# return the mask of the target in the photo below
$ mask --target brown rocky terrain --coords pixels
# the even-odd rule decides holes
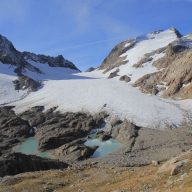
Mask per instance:
[[[168,159],[190,149],[192,145],[192,139],[191,125],[187,126],[187,125],[182,126],[179,128],[174,128],[168,127],[163,130],[159,130],[155,129],[139,127],[125,120],[125,121],[116,120],[111,123],[111,136],[121,142],[123,145],[121,149],[117,151],[102,158],[98,159],[98,163],[99,162],[110,164],[117,166],[138,166],[150,164],[152,160],[163,161]]]
[[[132,48],[135,44],[137,42],[133,39],[132,39],[122,42],[113,48],[111,52],[109,54],[104,60],[99,68],[99,69],[104,70],[104,73],[109,71],[114,68],[127,63],[129,61],[126,61],[126,57],[119,57],[128,50]],[[127,45],[127,46],[124,45],[128,44]]]
[[[175,44],[173,43],[168,46],[165,51],[165,56],[162,58],[152,64],[158,68],[161,71],[150,74],[148,74],[139,79],[135,82],[134,86],[140,87],[140,89],[144,92],[149,93],[156,94],[160,92],[163,97],[184,98],[191,98],[192,96],[192,83],[191,85],[192,77],[192,50],[184,46]]]
[[[165,162],[157,162],[153,161],[150,165],[141,167],[116,167],[105,165],[92,164],[84,166],[76,166],[69,168],[65,170],[53,170],[36,172],[20,174],[15,176],[0,178],[0,191],[3,192],[8,192],[6,191],[15,192],[25,191],[32,192],[34,191],[39,192],[45,192],[49,191],[51,192],[55,191],[60,192],[72,192],[76,191],[91,192],[182,192],[191,192],[192,186],[192,152],[188,151],[180,155]]]
[[[89,163],[92,161],[91,157],[97,148],[97,146],[91,147],[87,146],[84,144],[91,130],[105,125],[107,129],[99,131],[96,135],[96,137],[104,141],[112,138],[118,140],[122,145],[121,149],[104,157],[93,159],[97,162],[103,164],[110,164],[116,166],[138,166],[150,164],[151,160],[161,161],[166,160],[185,151],[190,149],[192,144],[192,139],[191,126],[184,125],[179,128],[167,127],[162,130],[140,127],[133,124],[126,120],[122,120],[114,118],[106,120],[108,116],[104,111],[94,115],[83,113],[60,113],[56,107],[45,111],[43,106],[36,106],[27,111],[16,115],[13,110],[13,107],[2,107],[0,111],[1,113],[0,120],[1,124],[0,128],[1,144],[1,157],[2,161],[6,161],[4,155],[12,152],[12,148],[17,144],[21,142],[26,138],[33,136],[37,138],[38,145],[40,151],[49,151],[54,160],[55,159],[72,164],[84,164]],[[108,121],[106,125],[104,124]]]

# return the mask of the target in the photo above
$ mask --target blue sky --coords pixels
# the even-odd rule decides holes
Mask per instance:
[[[73,62],[82,70],[84,70],[91,66],[95,66],[99,65],[114,46],[121,41],[131,37],[144,34],[148,32],[160,29],[165,29],[171,27],[176,27],[181,33],[186,34],[192,31],[192,0],[0,0],[0,33],[12,41],[18,50],[24,51],[25,50],[54,56],[60,54]]]

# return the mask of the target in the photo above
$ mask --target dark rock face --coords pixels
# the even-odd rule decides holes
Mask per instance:
[[[50,67],[60,67],[69,68],[78,71],[80,71],[73,63],[65,59],[62,55],[58,55],[57,57],[53,57],[42,55],[37,55],[33,53],[25,52],[21,52],[16,49],[13,45],[7,38],[0,35],[0,61],[4,64],[12,65],[14,67],[14,71],[18,77],[18,79],[13,82],[16,90],[20,90],[27,89],[30,91],[35,91],[39,88],[41,84],[37,81],[23,74],[26,70],[34,72],[39,74],[44,73],[37,67],[32,65],[30,61],[34,61],[41,64],[39,64],[39,65],[47,63]]]
[[[98,115],[94,116],[89,115],[84,113],[66,113],[62,114],[58,113],[54,113],[52,117],[43,123],[37,131],[37,136],[39,140],[39,149],[44,150],[54,149],[59,147],[64,144],[68,143],[77,139],[83,138],[88,135],[88,134],[91,130],[92,129],[100,127],[104,121],[105,115],[107,114],[102,113]]]
[[[78,70],[78,68],[71,62],[65,59],[64,58],[62,55],[56,56],[58,57],[53,57],[42,55],[37,55],[33,53],[27,52],[19,52],[7,38],[0,35],[0,61],[5,64],[11,64],[16,66],[16,72],[18,73],[22,73],[25,68],[31,71],[34,71],[40,73],[42,72],[37,68],[30,64],[27,60],[30,60],[35,61],[41,63],[48,63],[50,67],[64,67],[73,69]]]
[[[16,115],[15,114],[11,107],[1,107],[0,110],[0,156],[5,153],[11,150],[11,149],[15,144],[20,142],[25,138],[29,137],[33,135],[32,129],[28,123],[28,122],[22,119]]]
[[[15,72],[20,75],[25,68],[38,73],[41,71],[37,68],[28,63],[23,57],[21,53],[22,52],[17,51],[13,45],[7,38],[0,35],[0,61],[5,64],[11,64],[15,66]]]
[[[133,67],[134,67],[138,68],[144,66],[142,65],[153,60],[153,58],[149,56],[149,57],[146,56],[142,58],[138,63],[133,65]]]
[[[108,77],[108,79],[114,78],[114,77],[118,76],[119,69],[114,70],[116,71],[110,73]]]
[[[36,132],[36,136],[39,142],[39,150],[45,150],[56,149],[63,146],[62,150],[65,154],[64,150],[68,150],[69,146],[76,145],[74,146],[79,147],[74,151],[82,151],[81,149],[89,150],[91,154],[91,149],[83,145],[84,141],[80,143],[76,140],[85,138],[89,133],[92,129],[101,127],[105,123],[105,119],[108,115],[104,112],[99,113],[94,115],[83,113],[69,113],[69,112],[61,114],[60,112],[56,111],[56,107],[48,110],[44,112],[44,106],[36,106],[25,112],[18,115],[23,119],[28,122],[30,126],[35,128]],[[77,159],[83,159],[78,157],[79,158],[74,157]]]
[[[100,69],[106,70],[103,72],[107,72],[115,68],[127,63],[129,61],[126,61],[126,57],[120,57],[120,55],[121,55],[127,51],[128,50],[135,46],[136,42],[136,40],[132,39],[122,42],[113,48],[109,54],[104,60],[99,68]]]
[[[66,163],[62,163],[57,161],[45,159],[31,155],[26,155],[18,153],[11,153],[13,147],[24,140],[26,138],[33,136],[37,137],[39,144],[39,149],[43,151],[53,149],[52,153],[55,153],[56,157],[63,161],[67,160],[71,162],[74,161],[84,160],[92,156],[98,146],[92,147],[84,146],[85,138],[92,129],[101,127],[105,123],[105,119],[108,115],[104,112],[93,115],[82,113],[71,113],[67,112],[62,114],[60,112],[56,111],[57,107],[55,107],[45,111],[43,106],[37,106],[20,114],[16,115],[12,107],[1,107],[0,110],[0,176],[17,174],[28,171],[33,171],[63,168],[67,167]]]
[[[21,118],[27,121],[28,121],[28,122],[31,127],[34,127],[38,128],[38,126],[46,121],[46,119],[50,118],[49,117],[49,113],[47,112],[43,113],[44,107],[42,106],[35,106],[37,107],[32,107],[31,109],[20,114],[19,115]],[[51,111],[50,109],[49,111]]]
[[[111,139],[111,134],[107,132],[103,131],[98,131],[96,134],[96,138],[100,139],[102,141],[106,141],[110,139]]]
[[[138,132],[140,128],[140,127],[137,126],[126,120],[124,121],[119,121],[119,124],[118,122],[113,125],[112,126],[112,137],[120,141],[126,145],[126,151],[131,151],[133,146],[134,146],[136,139],[138,136]]]
[[[22,75],[18,77],[18,79],[13,81],[15,88],[15,90],[23,90],[28,89],[30,91],[37,91],[37,90],[41,85],[41,83],[30,78],[26,76]]]
[[[89,158],[90,157],[91,157],[98,147],[96,146],[90,147],[83,144],[86,141],[82,140],[79,140],[63,145],[57,149],[55,151],[54,155],[58,157],[60,160],[65,161],[81,161]]]
[[[14,175],[20,173],[32,171],[36,171],[54,169],[60,169],[67,168],[68,166],[68,164],[54,160],[45,159],[32,155],[27,155],[19,153],[13,153],[8,155],[7,155],[2,158],[0,158],[0,177],[2,177],[8,175]]]
[[[63,67],[72,69],[80,71],[73,63],[65,59],[64,58],[62,55],[57,55],[59,56],[54,57],[43,55],[38,55],[33,53],[27,52],[23,52],[22,55],[25,59],[26,60],[30,60],[44,64],[45,63],[46,63],[51,67]]]

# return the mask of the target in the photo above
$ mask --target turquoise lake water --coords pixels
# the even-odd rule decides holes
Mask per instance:
[[[34,137],[29,137],[31,138],[27,138],[24,142],[19,145],[15,147],[14,151],[16,152],[20,152],[25,154],[30,155],[30,154],[39,156],[45,158],[50,158],[49,154],[46,152],[42,152],[38,150],[38,142],[36,138]]]
[[[94,158],[95,157],[102,157],[106,155],[116,151],[122,147],[121,143],[113,139],[108,140],[106,141],[102,141],[98,139],[88,139],[85,143],[85,145],[90,146],[99,146],[99,147],[95,152],[92,157]]]
[[[93,138],[88,139],[85,143],[85,145],[90,146],[99,146],[99,147],[95,152],[92,157],[92,158],[97,157],[102,157],[117,150],[121,148],[121,143],[118,142],[118,141],[111,139],[106,141],[102,141],[93,137]],[[34,137],[30,137],[32,138],[27,138],[25,141],[14,148],[14,151],[23,153],[28,155],[32,154],[35,155],[45,158],[51,158],[48,152],[42,152],[38,150],[38,142],[36,138]]]

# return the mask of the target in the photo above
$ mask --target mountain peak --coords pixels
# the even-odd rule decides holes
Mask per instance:
[[[28,61],[29,60],[30,60],[41,63],[46,63],[51,67],[62,67],[69,68],[80,71],[73,63],[65,59],[62,55],[58,55],[57,57],[53,57],[44,55],[40,55],[33,53],[27,52],[23,52],[17,51],[11,42],[5,37],[1,35],[0,36],[0,61],[5,64],[10,64],[15,65],[15,66],[20,68],[24,68],[28,67],[28,69],[34,69]],[[37,70],[35,70],[35,71],[39,71]]]
[[[149,38],[152,34],[153,37],[157,35],[165,33],[167,35],[169,34],[167,33],[175,34],[177,38],[181,38],[182,36],[182,34],[178,31],[180,30],[175,29],[177,28],[171,27],[170,28],[163,30],[162,29],[151,32],[148,34]]]
[[[180,32],[179,30],[174,27],[169,28],[168,30],[172,31],[176,34],[178,38],[181,38],[183,36]]]
[[[1,55],[0,56],[8,54],[12,51],[16,51],[16,50],[11,42],[12,41],[10,41],[5,37],[1,35],[0,36],[0,51]]]

